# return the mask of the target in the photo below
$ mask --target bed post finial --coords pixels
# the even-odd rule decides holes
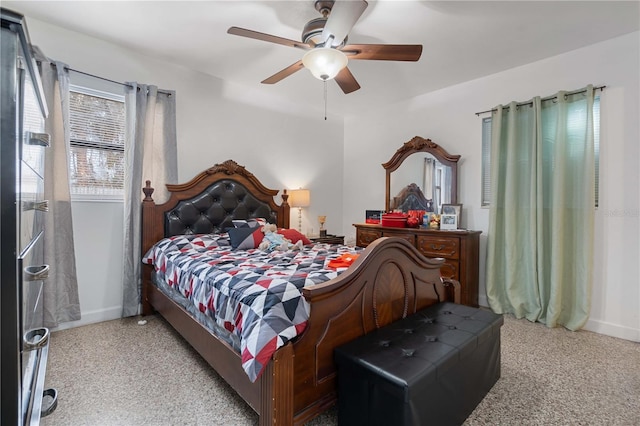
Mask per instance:
[[[290,224],[290,207],[288,202],[289,194],[287,193],[287,189],[285,189],[284,188],[282,196],[281,194],[282,202],[282,226],[286,228],[289,228]]]
[[[153,201],[152,195],[154,191],[154,187],[153,189],[150,184],[150,180],[146,180],[146,184],[144,188],[142,189],[143,193],[144,191],[145,197],[143,201]]]

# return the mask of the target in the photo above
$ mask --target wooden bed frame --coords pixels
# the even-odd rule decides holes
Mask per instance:
[[[303,289],[303,295],[310,305],[310,315],[307,327],[303,334],[277,350],[257,381],[252,383],[242,368],[240,355],[227,344],[198,323],[189,313],[159,290],[151,281],[152,265],[142,265],[142,294],[143,314],[151,314],[154,309],[170,323],[259,415],[260,425],[298,425],[307,422],[336,403],[337,373],[333,358],[334,348],[428,306],[445,300],[460,302],[460,285],[455,281],[442,281],[438,272],[443,259],[427,259],[406,241],[396,238],[381,238],[368,246],[351,267],[336,278],[325,283]],[[180,185],[167,185],[171,198],[164,204],[156,205],[152,198],[153,189],[148,180],[143,190],[146,196],[142,204],[142,250],[143,256],[153,244],[165,237],[165,215],[179,203],[193,198],[220,180],[234,181],[242,185],[254,196],[272,207],[279,227],[289,227],[289,207],[285,190],[282,196],[283,202],[279,205],[273,200],[279,191],[266,188],[245,168],[230,160],[201,173],[187,183]]]

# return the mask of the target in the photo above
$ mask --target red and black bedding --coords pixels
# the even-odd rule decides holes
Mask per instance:
[[[183,305],[198,316],[206,318],[204,322],[217,328],[216,335],[228,333],[224,338],[241,354],[243,368],[252,382],[256,380],[277,349],[304,332],[309,316],[309,305],[301,294],[302,288],[325,282],[338,276],[349,265],[338,261],[353,255],[357,256],[359,249],[346,246],[322,244],[307,244],[300,250],[261,250],[257,248],[260,238],[261,229],[231,228],[226,233],[210,234],[177,235],[160,240],[144,255],[143,262],[154,266],[156,285],[164,291],[169,288],[178,293]],[[295,243],[295,238],[302,238],[305,243],[310,242],[295,230],[278,230]],[[157,285],[160,280],[165,285]]]

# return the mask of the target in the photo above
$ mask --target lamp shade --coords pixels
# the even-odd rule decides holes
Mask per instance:
[[[347,64],[348,62],[347,56],[341,51],[330,47],[319,47],[308,51],[303,57],[302,60],[303,65],[317,78],[324,81],[333,79]]]
[[[306,189],[298,189],[294,190],[289,190],[289,203],[291,207],[301,208],[302,207],[308,207],[310,204],[310,191]]]

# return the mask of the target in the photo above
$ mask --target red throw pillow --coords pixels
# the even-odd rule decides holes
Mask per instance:
[[[286,239],[290,240],[294,244],[301,239],[304,245],[312,244],[312,242],[304,235],[295,229],[291,229],[279,228],[278,233],[283,235]]]

